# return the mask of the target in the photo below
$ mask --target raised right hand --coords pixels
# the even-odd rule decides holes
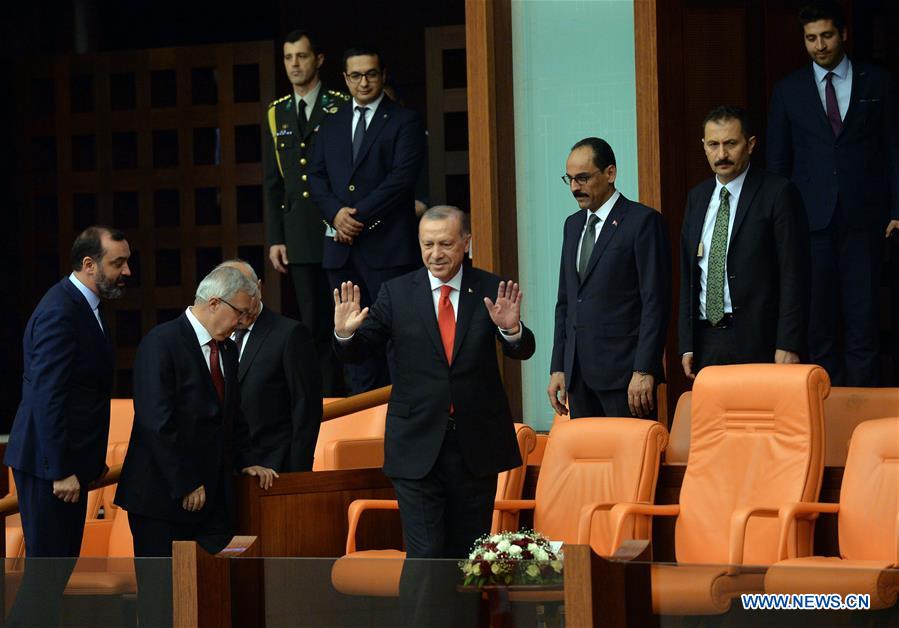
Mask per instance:
[[[336,335],[341,338],[348,338],[354,334],[368,315],[369,307],[361,309],[361,295],[360,288],[351,282],[341,282],[340,288],[333,291],[335,309],[334,320]]]
[[[271,245],[269,252],[269,258],[275,270],[281,273],[286,273],[288,261],[286,245],[282,244]]]
[[[567,392],[565,384],[565,376],[564,372],[552,372],[550,382],[547,391],[550,401],[551,406],[557,414],[562,416],[570,414],[567,405]]]

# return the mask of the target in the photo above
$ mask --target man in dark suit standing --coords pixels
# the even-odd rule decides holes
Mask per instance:
[[[235,268],[217,268],[199,282],[194,303],[180,317],[154,327],[141,342],[134,361],[134,425],[114,502],[128,512],[136,557],[169,557],[175,540],[196,540],[212,554],[222,549],[232,537],[232,475],[233,463],[232,430],[240,409],[237,349],[229,337],[240,321],[250,315],[257,287]],[[171,568],[157,561],[136,561],[139,591],[138,606],[141,625],[164,625],[172,623]],[[271,471],[259,468],[252,470],[263,480],[271,475]]]
[[[842,9],[836,2],[819,2],[800,9],[805,45],[813,62],[787,76],[774,87],[768,121],[767,168],[790,179],[798,186],[808,215],[812,262],[811,301],[814,314],[809,323],[809,361],[824,366],[835,385],[878,386],[878,305],[879,269],[883,237],[899,229],[899,124],[895,81],[884,69],[850,61],[843,48],[848,34]],[[844,325],[844,356],[838,355],[837,330],[840,310]]]
[[[271,103],[267,111],[264,157],[264,183],[267,217],[266,225],[270,262],[279,273],[290,272],[294,285],[301,319],[315,339],[324,388],[330,394],[335,394],[337,365],[330,347],[331,305],[327,276],[322,268],[322,251],[325,228],[318,209],[312,199],[308,177],[310,157],[320,124],[349,102],[349,95],[323,87],[319,77],[319,71],[325,59],[311,33],[299,29],[288,34],[283,41],[283,64],[293,89],[291,93]]]
[[[472,239],[465,214],[456,208],[434,207],[424,213],[418,230],[424,268],[384,283],[374,305],[362,309],[360,288],[346,281],[335,292],[335,348],[346,361],[358,360],[391,342],[396,352],[397,373],[387,411],[384,471],[392,480],[398,499],[407,555],[411,558],[465,557],[474,539],[490,530],[497,473],[521,465],[512,419],[496,359],[496,339],[507,357],[524,360],[535,352],[534,336],[519,320],[521,297],[518,285],[481,270],[461,265]]]
[[[279,472],[310,471],[322,416],[322,396],[320,375],[316,368],[315,351],[310,334],[303,324],[280,315],[262,305],[261,282],[250,265],[243,260],[229,260],[219,266],[237,268],[258,290],[253,312],[232,334],[239,356],[238,379],[241,391],[241,415],[236,426],[236,434],[238,469],[257,465]],[[270,478],[265,478],[263,486],[270,485]]]
[[[125,279],[131,275],[128,263],[131,250],[122,232],[103,226],[90,227],[79,234],[71,247],[72,273],[49,289],[28,320],[23,340],[24,368],[22,386],[22,398],[14,420],[3,462],[14,470],[27,558],[78,557],[81,548],[89,483],[105,475],[114,354],[107,321],[102,314],[101,301],[120,298],[125,292]],[[58,624],[59,600],[74,564],[61,562],[29,561],[9,624],[44,625]]]
[[[562,179],[570,188],[581,210],[569,216],[565,223],[548,394],[552,407],[559,414],[571,413],[571,418],[606,416],[655,418],[655,385],[663,376],[662,360],[669,316],[670,254],[665,227],[660,212],[625,198],[614,187],[618,169],[611,146],[599,137],[584,138],[572,147]]]
[[[703,122],[705,154],[715,176],[692,189],[688,195],[680,247],[681,271],[679,319],[679,344],[684,372],[691,379],[704,366],[743,363],[797,363],[804,351],[809,314],[809,248],[805,214],[799,192],[789,180],[750,166],[750,156],[756,144],[744,109],[722,105],[710,111]]]
[[[415,237],[414,189],[424,155],[424,131],[418,115],[386,98],[383,89],[387,77],[379,51],[372,47],[357,47],[344,52],[344,78],[353,98],[352,106],[341,109],[322,126],[316,141],[310,178],[313,199],[331,229],[324,240],[323,266],[328,272],[331,287],[335,289],[348,280],[359,287],[363,306],[369,306],[383,282],[409,272],[418,264]],[[390,383],[383,357],[375,355],[359,364],[349,365],[346,370],[351,393],[359,393]]]

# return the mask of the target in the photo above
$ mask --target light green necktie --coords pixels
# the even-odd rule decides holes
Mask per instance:
[[[706,318],[713,325],[719,324],[724,315],[724,289],[726,258],[727,254],[729,220],[730,212],[729,199],[730,195],[726,187],[722,187],[720,195],[720,202],[710,244],[707,277],[706,304]]]

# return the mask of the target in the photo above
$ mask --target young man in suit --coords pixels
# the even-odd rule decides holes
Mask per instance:
[[[704,366],[743,363],[797,363],[804,351],[809,314],[809,247],[805,213],[798,191],[789,180],[750,166],[750,156],[756,144],[744,109],[722,105],[711,110],[703,122],[703,148],[715,176],[693,188],[688,195],[680,247],[681,270],[679,320],[679,344],[684,372],[691,379]]]
[[[315,367],[316,355],[311,336],[303,324],[283,316],[262,305],[262,284],[250,265],[243,260],[229,260],[219,266],[239,269],[258,289],[252,314],[232,334],[239,356],[238,379],[241,391],[241,413],[235,433],[237,467],[251,469],[255,466],[272,469],[276,478],[278,472],[310,471],[322,416],[322,395],[320,374]],[[270,486],[272,477],[263,477],[263,488]]]
[[[387,76],[380,53],[375,47],[356,47],[344,52],[344,78],[353,98],[352,106],[341,109],[322,126],[316,142],[310,174],[312,197],[331,230],[324,239],[323,267],[328,271],[331,287],[336,289],[347,280],[359,287],[363,306],[369,306],[383,282],[407,273],[417,265],[415,232],[416,224],[414,190],[425,152],[423,127],[417,113],[401,107],[385,96],[383,89]],[[358,364],[346,366],[350,391],[355,394],[390,383],[384,358],[376,355]]]
[[[14,470],[27,558],[78,557],[81,548],[89,483],[105,475],[112,379],[115,360],[108,322],[102,314],[101,301],[120,298],[125,292],[125,279],[131,275],[128,263],[131,251],[122,231],[96,225],[79,233],[72,246],[72,272],[48,290],[28,320],[23,340],[24,366],[22,386],[22,398],[14,420],[3,462]],[[11,625],[58,625],[59,600],[75,562],[27,562],[23,583],[10,618]]]
[[[665,226],[659,212],[625,198],[614,187],[617,171],[614,153],[606,141],[591,136],[573,145],[562,180],[568,185],[581,210],[569,216],[565,223],[548,394],[553,408],[559,415],[571,413],[571,417],[655,417],[655,385],[663,376],[662,360],[669,316],[670,254]]]
[[[293,30],[283,41],[283,62],[287,76],[293,88],[291,93],[272,102],[267,110],[264,158],[264,186],[266,201],[269,258],[275,270],[281,273],[291,272],[301,319],[315,339],[324,389],[334,395],[336,388],[337,365],[330,347],[331,302],[327,277],[322,267],[322,252],[325,229],[319,211],[312,198],[308,179],[309,163],[320,125],[349,102],[349,96],[341,92],[326,89],[320,81],[319,71],[326,57],[319,49],[314,35],[307,31]]]
[[[883,239],[899,229],[899,120],[894,79],[882,68],[850,61],[843,50],[847,35],[844,13],[836,1],[806,5],[799,13],[805,45],[812,62],[789,75],[774,86],[768,119],[767,168],[792,180],[799,189],[808,215],[812,262],[811,303],[814,314],[809,323],[809,361],[824,366],[835,385],[878,386],[879,377],[878,304],[879,270]],[[839,355],[837,337],[840,311],[843,319],[843,356]]]
[[[533,333],[519,322],[521,295],[518,285],[481,270],[462,266],[472,240],[466,215],[456,208],[434,207],[424,213],[419,228],[419,242],[425,267],[383,284],[372,308],[361,306],[361,290],[351,282],[344,282],[335,292],[335,349],[344,360],[358,360],[392,342],[396,353],[397,372],[387,413],[384,472],[391,478],[398,498],[407,555],[412,558],[455,558],[467,555],[472,542],[490,529],[498,472],[521,465],[513,424],[496,357],[496,340],[507,357],[523,360],[531,357],[535,348]]]
[[[169,557],[175,540],[196,540],[212,554],[222,549],[232,537],[233,497],[232,493],[233,447],[232,431],[240,409],[237,349],[229,337],[240,321],[250,315],[257,287],[235,268],[217,268],[204,278],[197,288],[194,304],[176,319],[156,326],[141,341],[134,361],[134,424],[114,502],[128,512],[136,558]],[[171,568],[155,561],[136,561],[138,584],[138,610],[142,625],[171,625]],[[259,468],[251,470],[263,480],[271,475],[271,471]]]

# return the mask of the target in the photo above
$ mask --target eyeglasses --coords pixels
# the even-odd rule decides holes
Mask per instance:
[[[370,70],[364,73],[356,72],[348,73],[343,73],[351,83],[358,84],[364,76],[370,82],[374,82],[381,77],[381,70]]]
[[[242,310],[236,307],[225,299],[220,297],[219,300],[224,303],[230,307],[239,314],[241,319],[245,319],[250,316],[250,312],[247,310]]]
[[[595,175],[601,172],[599,169],[593,172],[588,174],[583,173],[572,176],[567,174],[561,175],[561,179],[566,185],[570,186],[572,181],[576,182],[580,185],[584,185]]]

